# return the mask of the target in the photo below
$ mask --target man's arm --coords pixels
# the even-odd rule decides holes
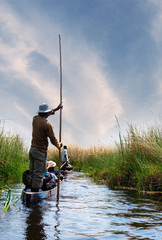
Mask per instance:
[[[62,147],[62,143],[61,142],[59,143],[55,135],[53,127],[51,124],[51,123],[48,122],[47,127],[47,135],[50,139],[51,143],[59,149]]]
[[[61,102],[56,108],[51,110],[49,113],[49,115],[54,115],[57,110],[58,112],[58,110],[63,108],[63,106]]]

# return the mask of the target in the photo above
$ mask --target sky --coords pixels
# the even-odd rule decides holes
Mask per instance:
[[[12,134],[19,134],[26,147],[30,146],[32,131],[32,119],[37,113],[40,104],[47,103],[50,108],[56,108],[60,101],[60,78],[59,33],[61,37],[62,62],[63,100],[62,123],[62,143],[68,145],[77,145],[81,147],[102,146],[110,145],[117,141],[119,130],[117,126],[116,116],[124,135],[130,123],[136,126],[154,125],[161,122],[162,116],[162,27],[162,0],[36,0],[0,0],[0,128]],[[47,119],[53,124],[55,133],[58,139],[59,133],[59,112]]]

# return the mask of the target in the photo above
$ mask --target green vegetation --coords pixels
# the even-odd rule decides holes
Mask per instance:
[[[130,125],[127,133],[127,137],[121,137],[120,126],[119,127],[119,143],[116,143],[116,147],[111,149],[107,147],[95,147],[87,149],[72,146],[68,146],[68,153],[70,157],[70,163],[74,166],[74,170],[78,171],[82,171],[87,173],[97,181],[103,183],[107,184],[111,189],[120,188],[133,188],[144,191],[162,191],[162,130],[160,126],[154,128],[150,128],[144,131],[139,130],[131,125]],[[57,162],[57,157],[58,153],[55,151],[49,151],[49,158]]]
[[[11,194],[11,190],[12,189],[8,188],[8,191],[5,204],[4,207],[4,212],[6,212],[9,208],[12,198]]]
[[[139,130],[130,124],[126,137],[122,137],[119,124],[119,141],[114,148],[104,147],[101,146],[97,147],[93,147],[86,149],[75,146],[68,146],[68,153],[70,157],[70,161],[73,166],[75,171],[82,171],[86,173],[97,181],[106,184],[112,189],[121,188],[133,188],[144,191],[162,191],[162,130],[161,126],[146,129],[145,131]],[[29,165],[28,155],[28,151],[25,149],[22,141],[18,135],[14,136],[9,134],[5,134],[3,130],[0,133],[0,186],[4,186],[4,184],[9,183],[20,182],[22,178],[22,174],[24,170],[28,169]],[[58,150],[55,148],[51,148],[48,153],[48,160],[52,160],[58,163]]]
[[[9,134],[5,134],[3,129],[2,131],[1,129],[0,136],[0,186],[4,186],[4,184],[9,183],[20,182],[22,178],[22,174],[25,169],[29,168],[28,153],[26,149],[25,149],[22,141],[18,135],[14,136]]]

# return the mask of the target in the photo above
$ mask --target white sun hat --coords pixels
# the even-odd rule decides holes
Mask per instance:
[[[48,161],[47,164],[47,168],[54,167],[56,166],[56,163],[53,161]]]

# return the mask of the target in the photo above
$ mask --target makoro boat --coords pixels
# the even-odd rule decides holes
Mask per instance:
[[[22,191],[21,197],[22,201],[26,203],[39,202],[40,200],[48,198],[52,196],[56,196],[57,194],[57,185],[53,188],[48,190],[42,191],[42,190],[38,192],[33,192],[29,191],[29,188],[28,190],[24,189]],[[71,173],[72,171],[72,167],[69,163],[65,168],[65,164],[64,163],[61,167],[61,170],[65,173],[62,175],[66,176],[66,175]],[[60,185],[62,185],[62,183],[64,180],[63,178],[62,180]]]
[[[28,203],[37,202],[41,200],[41,199],[45,199],[55,195],[57,194],[57,186],[49,190],[38,192],[31,192],[25,191],[25,189],[22,190],[22,194],[21,197],[22,201]]]

